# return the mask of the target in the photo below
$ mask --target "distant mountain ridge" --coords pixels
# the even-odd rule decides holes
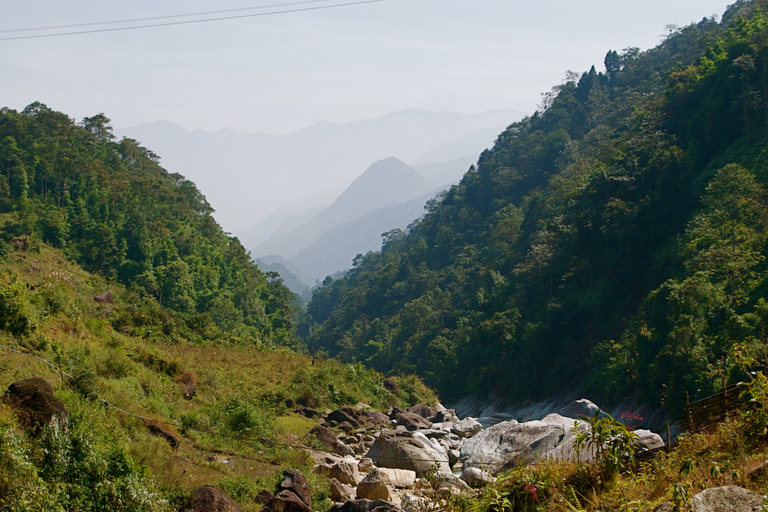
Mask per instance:
[[[293,265],[292,274],[309,276],[308,287],[330,274],[350,268],[355,255],[378,249],[381,243],[381,234],[392,229],[403,229],[421,214],[425,202],[441,189],[435,183],[421,175],[396,157],[390,157],[373,163],[328,207],[295,229],[272,236],[262,243],[252,248],[252,253],[262,261],[274,261],[274,256],[278,255]],[[244,238],[248,247],[247,234]],[[296,293],[303,291],[292,288]]]
[[[422,157],[429,153],[433,162],[446,162],[459,156],[451,152],[452,148],[460,147],[464,154],[479,153],[493,143],[493,136],[481,137],[484,142],[468,143],[474,149],[468,152],[464,143],[478,133],[497,133],[526,114],[512,110],[497,110],[474,114],[438,113],[415,109],[408,109],[378,118],[342,124],[321,122],[289,135],[237,134],[227,129],[214,132],[190,131],[166,121],[162,121],[115,130],[117,136],[140,140],[163,158],[161,164],[171,172],[176,172],[195,182],[216,211],[215,217],[225,230],[238,234],[274,212],[288,207],[306,210],[323,203],[329,203],[341,193],[358,174],[372,162],[394,155],[406,162],[428,163]],[[458,141],[453,146],[439,150],[435,149],[451,141]]]
[[[410,224],[424,213],[425,203],[436,195],[437,191],[432,191],[422,196],[396,205],[370,211],[358,219],[335,227],[327,231],[289,260],[294,268],[300,268],[306,275],[313,276],[316,281],[320,281],[325,277],[351,268],[354,259],[357,255],[381,249],[382,235],[387,232],[398,229],[405,231]]]

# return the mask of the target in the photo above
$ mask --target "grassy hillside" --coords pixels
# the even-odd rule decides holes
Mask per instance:
[[[12,510],[176,510],[192,489],[203,484],[216,484],[229,493],[246,510],[260,510],[254,496],[263,488],[273,489],[285,467],[300,467],[310,476],[306,452],[289,447],[317,423],[290,412],[299,403],[323,409],[364,402],[380,408],[435,399],[415,377],[395,377],[400,385],[397,395],[382,388],[383,375],[360,366],[318,359],[261,343],[240,344],[190,341],[180,336],[155,335],[174,316],[151,298],[109,281],[68,261],[61,251],[40,243],[27,249],[9,250],[0,261],[0,309],[3,321],[0,344],[21,354],[0,347],[0,389],[20,379],[39,375],[52,384],[68,410],[69,420],[66,430],[47,429],[38,435],[24,433],[7,403],[0,406],[0,509]],[[147,424],[154,423],[178,437],[180,445],[174,450],[163,438],[150,435]],[[320,503],[327,494],[327,482],[310,480]],[[92,297],[110,290],[115,304],[97,303]],[[104,405],[99,396],[123,411]]]

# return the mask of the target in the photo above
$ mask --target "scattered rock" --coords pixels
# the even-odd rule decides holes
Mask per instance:
[[[440,454],[440,460],[449,460],[449,458],[446,450],[437,440],[426,437],[423,433],[419,432],[413,432],[413,438],[417,440],[422,442],[426,446],[431,447],[434,452]]]
[[[463,442],[463,438],[451,432],[446,438],[446,440],[450,449],[459,449]]]
[[[436,416],[438,412],[438,409],[422,404],[417,404],[409,408],[408,408],[406,412],[418,415],[419,416],[432,422],[432,418]]]
[[[447,439],[449,432],[439,429],[432,428],[428,429],[420,429],[413,433],[419,433],[424,435],[428,438],[433,439]]]
[[[431,422],[416,414],[405,411],[398,407],[393,407],[389,414],[390,419],[400,425],[405,426],[406,429],[410,431],[421,429],[427,429],[431,428],[432,424]]]
[[[660,435],[649,430],[643,429],[637,429],[632,431],[638,436],[636,442],[637,449],[640,451],[648,451],[663,447],[666,445]]]
[[[408,495],[404,495],[401,499],[401,506],[404,512],[422,512],[427,509],[428,502],[427,498],[422,497],[418,496]]]
[[[378,468],[375,470],[379,472],[386,485],[398,488],[411,488],[415,485],[416,475],[415,471],[409,470],[390,468]]]
[[[22,427],[28,430],[38,431],[47,424],[55,421],[60,426],[67,426],[67,411],[62,401],[55,397],[53,389],[49,383],[40,377],[33,377],[11,383],[3,397],[3,401],[9,404],[16,414]]]
[[[284,490],[275,495],[271,500],[267,502],[261,510],[264,512],[309,512],[311,510],[301,498],[291,491]]]
[[[452,432],[456,435],[462,438],[468,438],[473,436],[479,433],[482,429],[482,425],[475,418],[468,417],[454,424],[452,428]]]
[[[496,478],[484,471],[478,468],[471,467],[463,470],[460,478],[470,486],[473,487],[483,487],[488,484],[496,481]]]
[[[356,462],[344,460],[335,463],[331,465],[325,464],[318,465],[315,471],[320,474],[330,479],[332,478],[337,480],[342,483],[355,487],[361,479],[357,463]]]
[[[398,389],[398,388],[397,384],[395,380],[391,378],[388,378],[383,381],[382,386],[387,390],[393,393],[397,393]]]
[[[148,424],[147,428],[151,435],[164,438],[168,443],[174,450],[178,448],[179,442],[177,437],[170,432],[157,425],[153,424]]]
[[[100,294],[92,298],[98,303],[105,304],[114,304],[114,299],[110,291],[105,291]]]
[[[388,425],[390,422],[389,418],[381,412],[376,410],[367,410],[363,412],[368,416],[369,422],[375,425]]]
[[[761,510],[761,505],[765,496],[753,492],[741,487],[735,486],[722,486],[724,487],[710,488],[705,490],[693,496],[690,501],[690,506],[691,512],[719,512],[723,511],[736,512],[751,512],[755,510]]]
[[[330,496],[333,501],[342,503],[356,499],[355,498],[356,492],[354,488],[340,482],[334,478],[330,478]]]
[[[348,407],[333,411],[324,418],[329,422],[334,421],[340,424],[347,422],[355,428],[360,426],[360,421],[358,420],[358,416],[362,412]]]
[[[338,440],[331,430],[321,425],[318,425],[311,430],[309,434],[314,435],[316,439],[331,451],[340,455],[347,455],[354,456],[354,451],[350,447]]]
[[[560,415],[571,418],[590,418],[600,411],[599,407],[588,399],[578,399],[562,407],[558,412]]]
[[[283,476],[283,480],[279,487],[285,491],[291,492],[298,496],[302,502],[306,505],[307,509],[311,509],[312,505],[312,497],[306,477],[297,469],[289,469],[284,471]]]
[[[359,471],[363,473],[367,473],[373,470],[375,466],[373,462],[370,458],[364,457],[358,463],[358,467]]]
[[[354,460],[354,458],[347,456],[340,456],[336,454],[314,450],[310,450],[309,454],[313,460],[317,464],[321,464],[332,465],[338,462],[343,461]]]
[[[205,459],[210,462],[216,462],[224,464],[229,464],[230,460],[228,456],[220,454],[207,454],[206,456],[205,454]]]
[[[315,409],[310,407],[300,406],[294,411],[303,417],[310,418],[316,418],[321,416],[321,413]]]
[[[402,510],[394,504],[390,502],[383,500],[358,499],[353,501],[349,501],[343,504],[334,505],[328,512],[399,512]]]
[[[432,418],[428,418],[434,423],[454,423],[459,421],[459,418],[457,417],[454,409],[448,409],[444,410],[439,410]]]
[[[449,472],[438,472],[433,477],[436,481],[438,494],[442,496],[457,495],[469,490],[471,489],[465,482]],[[423,491],[430,491],[434,489],[435,482],[433,481],[429,482],[425,480],[420,480],[416,486]]]
[[[268,503],[273,497],[274,499],[274,493],[268,490],[261,490],[257,495],[255,499],[258,502],[264,504]]]
[[[416,472],[417,476],[422,476],[433,470],[435,465],[442,471],[449,471],[450,467],[447,455],[441,451],[435,450],[431,445],[414,438],[410,432],[396,430],[383,430],[366,455],[379,467],[411,470]]]
[[[232,499],[217,487],[209,485],[205,485],[194,490],[191,497],[180,512],[243,512],[242,508],[237,505]]]
[[[380,470],[377,468],[370,472],[357,486],[357,498],[361,499],[380,500],[391,501],[392,497],[389,488],[386,484]]]
[[[673,512],[674,510],[674,505],[670,502],[666,502],[659,505],[655,508],[654,508],[653,512]]]

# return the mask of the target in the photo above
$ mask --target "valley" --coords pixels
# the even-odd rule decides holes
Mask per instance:
[[[758,510],[768,489],[768,379],[765,374],[768,313],[768,4],[765,0],[738,0],[721,15],[671,30],[653,49],[606,49],[604,61],[555,85],[532,115],[506,110],[461,114],[411,109],[348,124],[319,123],[287,136],[191,131],[165,121],[116,131],[105,113],[76,120],[39,102],[0,111],[0,440],[0,510],[16,511],[436,512]],[[691,403],[733,391],[738,398],[691,415]]]

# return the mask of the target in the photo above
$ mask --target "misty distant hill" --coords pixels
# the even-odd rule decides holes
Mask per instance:
[[[383,234],[394,229],[406,230],[408,225],[423,214],[426,202],[435,196],[438,191],[433,191],[418,198],[395,205],[370,211],[358,219],[338,226],[324,233],[297,254],[289,259],[292,267],[300,269],[304,274],[321,281],[324,277],[351,268],[356,255],[378,250],[381,248]]]
[[[297,294],[305,301],[309,301],[311,297],[311,289],[315,282],[300,269],[284,258],[274,255],[258,258],[254,261],[263,272],[277,272],[285,285],[288,289]]]
[[[279,255],[290,260],[300,252],[308,247],[325,233],[340,225],[356,221],[371,211],[393,206],[425,195],[437,188],[435,184],[394,156],[378,161],[369,166],[364,173],[354,180],[349,186],[332,204],[305,223],[293,230],[273,236],[251,249],[254,256]],[[377,246],[371,247],[367,245],[358,249],[352,256],[362,251],[377,249],[381,243],[377,233]],[[349,268],[351,264],[351,258],[344,267],[333,269],[333,271]],[[313,275],[309,274],[315,278],[321,278],[326,276]]]
[[[492,128],[484,128],[455,139],[448,140],[438,145],[414,160],[409,160],[410,165],[415,166],[437,162],[445,162],[462,158],[471,155],[478,154],[484,150],[492,147],[495,140],[499,133]]]
[[[447,162],[436,162],[417,165],[412,166],[414,170],[434,183],[438,184],[442,187],[447,187],[449,185],[458,183],[471,166],[477,163],[480,154],[472,154],[451,160]]]
[[[408,109],[378,118],[342,124],[322,122],[290,135],[237,134],[229,130],[213,132],[186,130],[172,123],[163,121],[115,130],[116,136],[136,139],[162,157],[161,164],[171,172],[177,172],[196,183],[216,211],[215,216],[224,229],[239,234],[271,214],[288,207],[305,211],[320,204],[333,201],[367,165],[395,154],[405,162],[446,162],[462,155],[477,154],[492,145],[494,136],[477,136],[478,132],[496,133],[525,115],[521,112],[510,110],[497,110],[476,114],[438,113],[415,109]],[[478,137],[472,148],[471,138]],[[445,147],[445,142],[457,141]]]
[[[260,221],[237,233],[238,239],[242,242],[245,247],[256,247],[267,239],[287,233],[306,223],[330,205],[326,204],[308,209],[303,209],[295,207],[287,207],[271,214]]]

